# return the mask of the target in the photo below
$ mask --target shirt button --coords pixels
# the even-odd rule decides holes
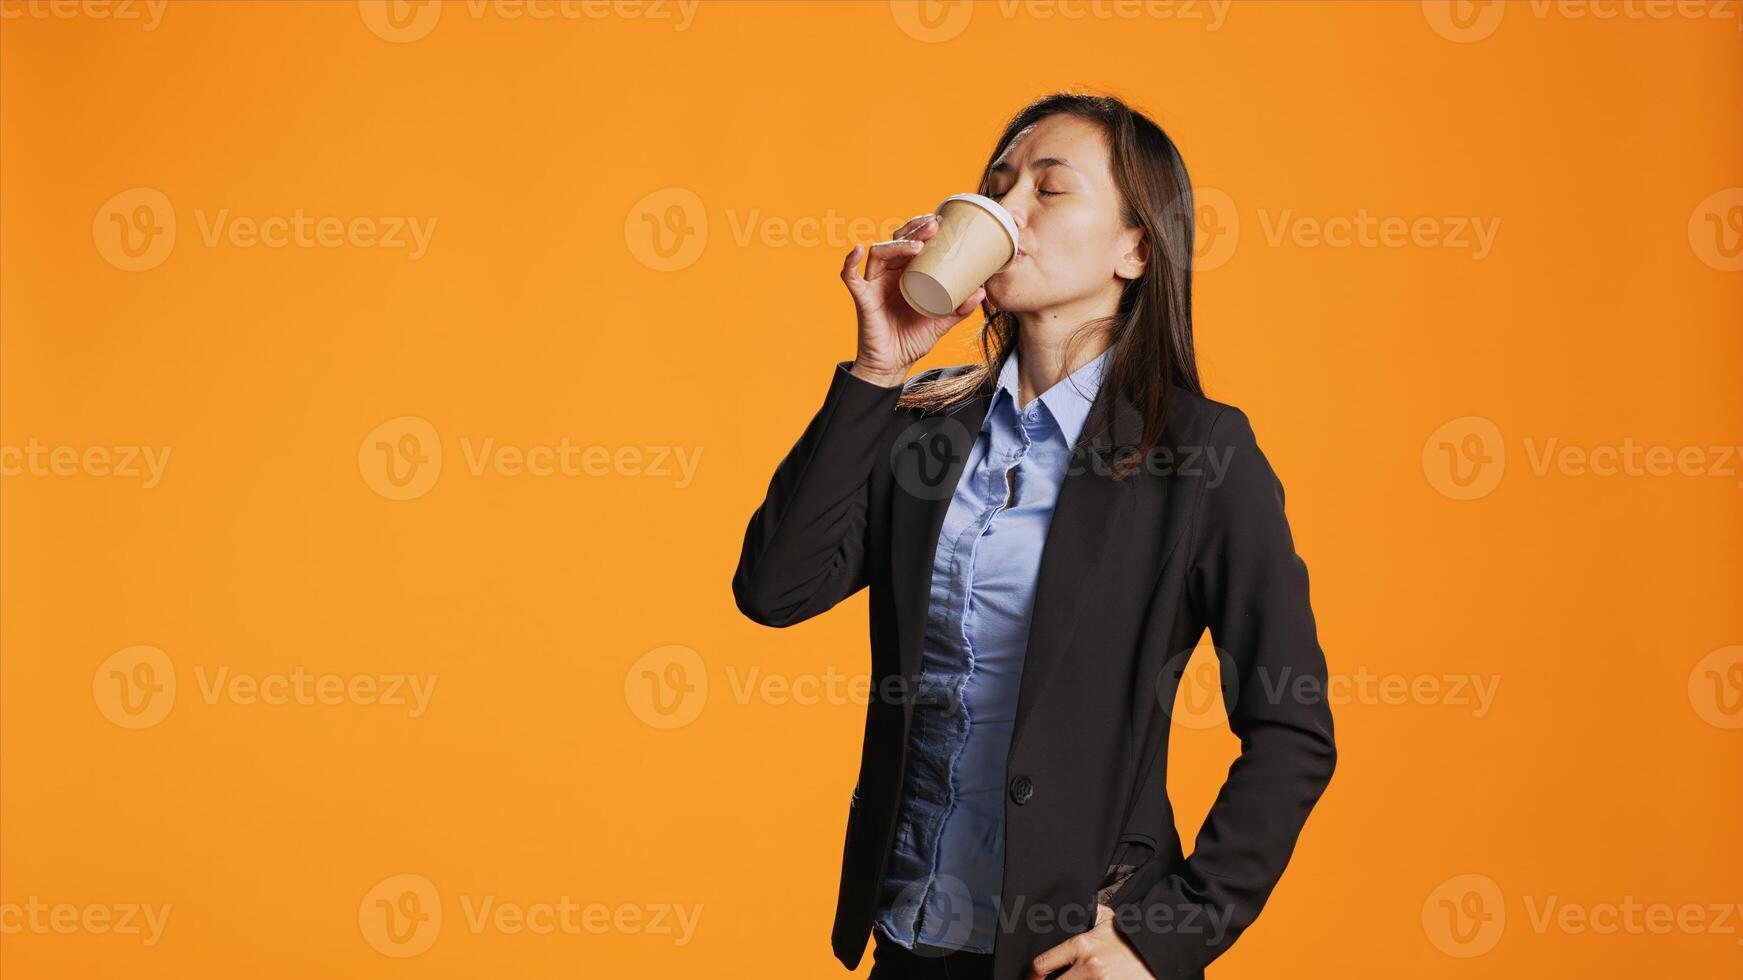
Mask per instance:
[[[1025,775],[1018,775],[1010,781],[1010,794],[1012,801],[1019,805],[1025,805],[1033,796],[1033,784],[1031,778]]]

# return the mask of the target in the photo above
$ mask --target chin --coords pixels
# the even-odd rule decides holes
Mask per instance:
[[[1022,290],[1005,281],[999,276],[995,276],[985,284],[987,301],[1001,312],[1017,313],[1030,312],[1031,303],[1026,302]]]

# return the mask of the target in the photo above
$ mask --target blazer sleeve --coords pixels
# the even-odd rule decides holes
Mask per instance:
[[[1159,980],[1194,976],[1219,955],[1254,921],[1284,871],[1306,819],[1332,777],[1336,759],[1332,718],[1326,696],[1327,670],[1310,605],[1307,568],[1295,550],[1285,515],[1283,487],[1259,448],[1247,417],[1238,409],[1226,406],[1213,421],[1207,443],[1227,463],[1219,480],[1213,457],[1193,533],[1187,589],[1189,600],[1210,629],[1217,652],[1227,719],[1242,746],[1185,862],[1121,904],[1142,909],[1116,908],[1116,924]]]
[[[772,627],[791,626],[828,610],[867,584],[867,518],[870,476],[880,438],[906,385],[884,387],[857,377],[848,370],[852,361],[838,362],[822,405],[774,472],[764,500],[750,518],[731,588],[739,611],[755,622]]]

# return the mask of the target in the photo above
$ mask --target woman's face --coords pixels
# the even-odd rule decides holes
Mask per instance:
[[[988,195],[1008,209],[1020,231],[1018,256],[986,282],[987,298],[998,309],[1015,313],[1033,313],[1091,304],[1113,310],[1125,280],[1137,278],[1143,272],[1142,228],[1126,228],[1121,221],[1122,201],[1113,179],[1106,140],[1098,126],[1074,115],[1060,114],[1047,117],[1019,134],[995,163],[988,185]]]

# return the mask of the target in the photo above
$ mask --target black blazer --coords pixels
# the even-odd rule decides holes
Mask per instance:
[[[1136,445],[1142,415],[1122,397],[1114,400],[1111,428],[1093,413],[1059,494],[1040,565],[1007,770],[1006,848],[993,976],[1019,979],[1040,952],[1092,927],[1098,891],[1153,974],[1164,980],[1195,978],[1253,922],[1285,869],[1303,825],[1333,773],[1336,756],[1323,657],[1309,600],[1308,576],[1286,523],[1283,490],[1241,410],[1175,387],[1164,444],[1172,451],[1121,482],[1110,476],[1108,452]],[[781,628],[805,621],[869,585],[872,686],[857,784],[849,806],[832,949],[849,970],[863,957],[893,842],[912,708],[919,672],[933,557],[946,509],[990,402],[992,379],[971,399],[931,416],[895,407],[903,387],[969,366],[930,369],[893,388],[852,376],[845,361],[838,363],[821,407],[778,467],[747,529],[731,587],[739,610],[759,624]],[[1218,653],[1225,706],[1242,748],[1186,860],[1166,790],[1170,712],[1186,659],[1208,626]]]

